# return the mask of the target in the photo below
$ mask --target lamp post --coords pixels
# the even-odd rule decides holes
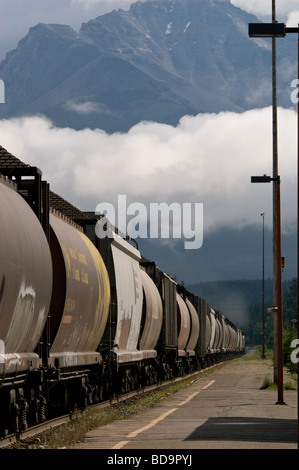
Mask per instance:
[[[264,220],[265,212],[263,212],[259,215],[261,215],[263,219],[263,233],[262,254],[262,356],[261,354],[262,359],[265,359],[265,324],[264,309],[265,292],[264,271],[264,265],[265,265],[264,261],[265,257],[264,248],[265,243],[264,242]]]
[[[275,187],[277,191],[273,191],[273,212],[277,214],[277,222],[273,229],[273,242],[275,239],[275,232],[278,237],[275,243],[277,247],[277,268],[276,272],[277,276],[277,305],[273,307],[277,307],[277,346],[276,350],[277,356],[278,366],[278,404],[283,404],[283,385],[282,340],[282,303],[281,299],[282,295],[281,280],[281,266],[280,213],[280,183],[279,178],[276,178],[275,171],[275,166],[278,162],[273,160],[273,180],[276,179]],[[299,33],[299,27],[288,27],[283,23],[279,23],[275,21],[275,13],[272,17],[272,23],[249,23],[249,37],[271,37],[273,47],[277,37],[285,37],[287,33]],[[299,102],[298,104],[298,132],[297,155],[297,165],[298,169],[297,180],[297,230],[299,231],[299,150]],[[299,239],[297,234],[297,276],[299,280]],[[299,291],[297,287],[297,315],[299,319]],[[298,79],[299,77],[299,35],[298,37]],[[275,140],[278,136],[273,134],[273,144],[275,147]],[[273,82],[277,76],[273,70]],[[273,108],[276,106],[273,100]]]
[[[273,312],[274,322],[273,320],[274,328],[274,380],[277,384],[278,388],[278,404],[284,404],[283,397],[283,370],[282,337],[282,269],[281,246],[281,228],[280,205],[280,179],[279,175],[271,178],[265,174],[262,176],[251,176],[251,183],[269,183],[273,181],[276,187],[276,191],[273,191],[273,210],[274,214],[273,221],[273,307],[267,311]]]

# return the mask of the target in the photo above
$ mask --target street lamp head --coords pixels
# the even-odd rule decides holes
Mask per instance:
[[[271,23],[249,23],[248,33],[249,31],[249,37],[265,37],[263,38],[272,37],[285,37],[286,35],[286,27],[284,23],[280,23],[275,22]]]
[[[263,176],[251,176],[251,183],[269,183],[273,180],[272,179],[271,177],[264,174]]]

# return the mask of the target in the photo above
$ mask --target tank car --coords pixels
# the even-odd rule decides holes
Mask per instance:
[[[18,194],[16,185],[0,175],[0,217],[1,221],[0,238],[0,349],[0,411],[2,431],[4,435],[10,430],[26,429],[28,425],[37,422],[44,412],[43,405],[45,399],[41,392],[40,385],[43,372],[40,368],[40,357],[36,351],[48,314],[52,292],[52,264],[50,251],[47,239],[39,221],[25,200]]]
[[[144,268],[153,281],[157,288],[161,297],[163,312],[163,319],[161,333],[157,346],[159,361],[159,367],[161,380],[168,380],[175,376],[181,376],[196,369],[198,365],[197,356],[195,350],[199,337],[199,317],[196,309],[186,295],[186,289],[170,278],[167,274],[157,267],[156,263],[143,258],[141,263]]]
[[[102,346],[108,351],[107,360],[112,368],[113,378],[113,391],[117,394],[134,389],[140,385],[146,385],[157,381],[157,371],[155,366],[157,361],[157,354],[156,345],[159,338],[162,325],[162,302],[157,288],[145,271],[140,266],[141,255],[138,249],[124,239],[112,229],[109,236],[100,240],[98,245],[108,270],[111,287],[110,317]]]
[[[77,406],[81,407],[101,399],[103,393],[102,372],[102,357],[97,350],[105,330],[108,318],[110,299],[110,285],[108,273],[100,254],[81,228],[53,210],[50,216],[50,248],[53,266],[53,288],[50,307],[50,351],[48,363],[49,371],[59,371],[58,378],[51,374],[50,400],[51,408],[61,408],[68,409]]]
[[[143,361],[142,372],[143,376],[142,381],[142,385],[151,385],[158,382],[157,359],[158,354],[156,348],[160,335],[163,322],[163,310],[162,301],[157,288],[152,280],[148,275],[143,268],[140,268],[143,290],[143,305],[139,341],[139,347],[143,354]]]
[[[158,364],[157,363],[159,380],[168,380],[173,378],[180,371],[182,371],[181,363],[178,358],[178,321],[177,298],[177,283],[163,271],[157,267],[156,263],[142,258],[141,264],[157,288],[161,299],[163,312],[163,319],[161,331],[157,344]]]
[[[190,319],[191,327],[190,333],[186,347],[187,357],[186,371],[191,373],[198,369],[199,369],[199,363],[196,351],[196,349],[200,336],[200,325],[198,311],[195,307],[193,303],[187,297],[185,300],[190,315]]]

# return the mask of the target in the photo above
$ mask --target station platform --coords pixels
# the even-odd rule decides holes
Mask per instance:
[[[273,366],[271,361],[242,358],[227,363],[195,380],[191,385],[163,399],[159,404],[128,419],[116,421],[89,432],[84,441],[73,446],[74,449],[108,449],[118,451],[123,450],[127,451],[145,449],[153,451],[166,450],[176,453],[193,450],[228,449],[253,449],[276,450],[281,449],[298,450],[297,390],[284,390],[284,404],[277,404],[277,390],[260,389],[266,377],[273,378]],[[284,382],[289,381],[289,376],[284,376]]]

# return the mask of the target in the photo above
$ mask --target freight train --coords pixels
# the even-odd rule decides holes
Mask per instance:
[[[95,234],[99,217],[92,213],[84,213],[51,191],[40,170],[24,163],[0,146],[0,421],[0,437],[12,433],[20,433],[29,427],[50,418],[138,389],[198,370],[216,362],[235,357],[245,351],[245,335],[220,312],[215,310],[203,299],[191,293],[160,269],[156,263],[143,257],[135,241],[121,236],[114,226],[111,230],[111,236],[100,240]]]

